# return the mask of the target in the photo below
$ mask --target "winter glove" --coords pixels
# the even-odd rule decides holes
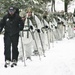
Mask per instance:
[[[30,29],[33,30],[33,26],[30,26]]]
[[[55,26],[55,29],[57,29],[57,26]]]
[[[37,32],[40,33],[40,29],[37,29]]]
[[[47,24],[45,27],[46,28],[48,28]]]

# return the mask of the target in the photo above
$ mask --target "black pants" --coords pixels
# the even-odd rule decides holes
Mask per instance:
[[[4,55],[5,55],[5,62],[6,60],[13,61],[13,59],[18,60],[18,54],[20,53],[18,51],[19,34],[15,34],[16,35],[11,36],[7,34],[4,35]],[[11,46],[13,46],[11,47]],[[12,49],[12,50],[11,50]],[[11,52],[12,51],[12,52]]]

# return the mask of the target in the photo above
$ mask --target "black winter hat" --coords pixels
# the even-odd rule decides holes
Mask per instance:
[[[11,6],[12,7],[9,7],[8,11],[11,12],[15,12],[15,8]]]

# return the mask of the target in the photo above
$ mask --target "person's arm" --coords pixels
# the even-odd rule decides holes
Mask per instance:
[[[24,22],[21,18],[20,16],[19,21],[19,27],[20,31],[22,31],[24,27]]]
[[[3,17],[3,18],[0,22],[0,33],[2,31],[5,25],[5,17]]]

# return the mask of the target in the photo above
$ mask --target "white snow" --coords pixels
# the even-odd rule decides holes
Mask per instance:
[[[60,11],[58,12],[63,11],[64,11],[64,2],[60,0],[55,0],[56,2],[55,3],[55,7],[56,11]]]
[[[39,60],[39,56],[32,56],[32,61],[28,60],[26,60],[26,66],[24,66],[24,62],[20,61],[18,62],[18,66],[14,67],[15,68],[7,67],[9,68],[4,68],[4,53],[3,55],[4,50],[3,39],[3,35],[0,35],[0,75],[75,75],[75,38],[71,39],[72,40],[64,39],[62,41],[54,42],[54,44],[51,44],[51,46],[50,50],[46,51],[46,57],[41,56],[41,60]]]
[[[0,35],[0,75],[75,75],[75,38],[71,39],[72,40],[64,39],[62,41],[54,42],[54,44],[51,44],[51,46],[50,50],[46,51],[46,57],[42,56],[41,55],[41,60],[39,60],[39,56],[32,56],[32,61],[28,60],[26,60],[26,66],[24,66],[24,62],[20,61],[18,62],[18,66],[14,67],[15,68],[7,67],[9,68],[4,68],[4,62],[5,64],[4,59],[4,46],[3,39],[3,35]],[[64,8],[60,5],[57,6],[59,7],[55,9],[59,10]]]

